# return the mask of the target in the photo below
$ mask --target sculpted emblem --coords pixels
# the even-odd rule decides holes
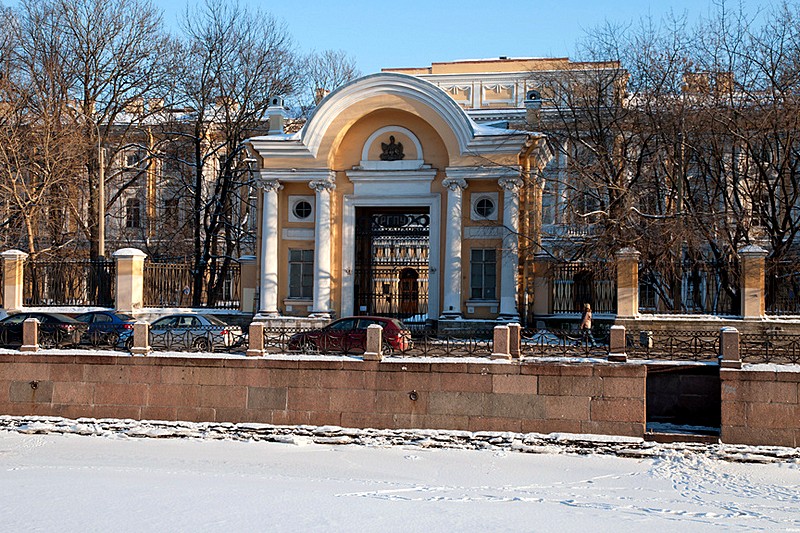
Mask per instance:
[[[390,143],[381,143],[382,151],[380,158],[383,161],[396,161],[404,159],[403,147],[402,143],[395,142],[395,136],[390,136]]]

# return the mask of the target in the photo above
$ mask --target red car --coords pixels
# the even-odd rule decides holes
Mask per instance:
[[[336,353],[363,353],[366,348],[367,327],[372,324],[377,324],[383,327],[383,354],[390,354],[395,351],[404,351],[411,348],[411,332],[402,322],[394,318],[365,316],[343,318],[335,321],[320,329],[301,332],[294,335],[288,340],[288,348],[293,351],[301,351],[307,353],[331,352]]]

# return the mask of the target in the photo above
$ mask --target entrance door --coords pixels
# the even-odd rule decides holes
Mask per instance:
[[[355,313],[361,315],[384,316],[399,318],[422,317],[427,313],[429,240],[430,217],[426,208],[366,208],[356,208],[356,223],[354,289]]]

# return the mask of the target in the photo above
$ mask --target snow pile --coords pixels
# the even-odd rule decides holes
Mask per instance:
[[[229,423],[166,421],[148,421],[82,418],[75,420],[56,417],[24,417],[0,416],[0,429],[26,434],[59,434],[122,438],[152,438],[260,441],[299,445],[357,445],[373,447],[402,446],[437,449],[487,450],[555,454],[591,454],[638,458],[657,457],[677,451],[725,461],[757,463],[788,463],[800,465],[800,448],[719,444],[683,443],[660,444],[630,437],[601,435],[558,433],[545,434],[483,431],[479,432],[418,429],[361,429],[332,426],[297,426],[250,423]]]

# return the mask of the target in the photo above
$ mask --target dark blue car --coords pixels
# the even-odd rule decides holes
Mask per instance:
[[[82,339],[82,343],[86,343],[94,346],[106,346],[115,347],[118,343],[120,337],[127,336],[132,332],[135,319],[128,315],[111,311],[95,311],[82,314],[74,318],[79,321],[88,324],[88,329]]]

